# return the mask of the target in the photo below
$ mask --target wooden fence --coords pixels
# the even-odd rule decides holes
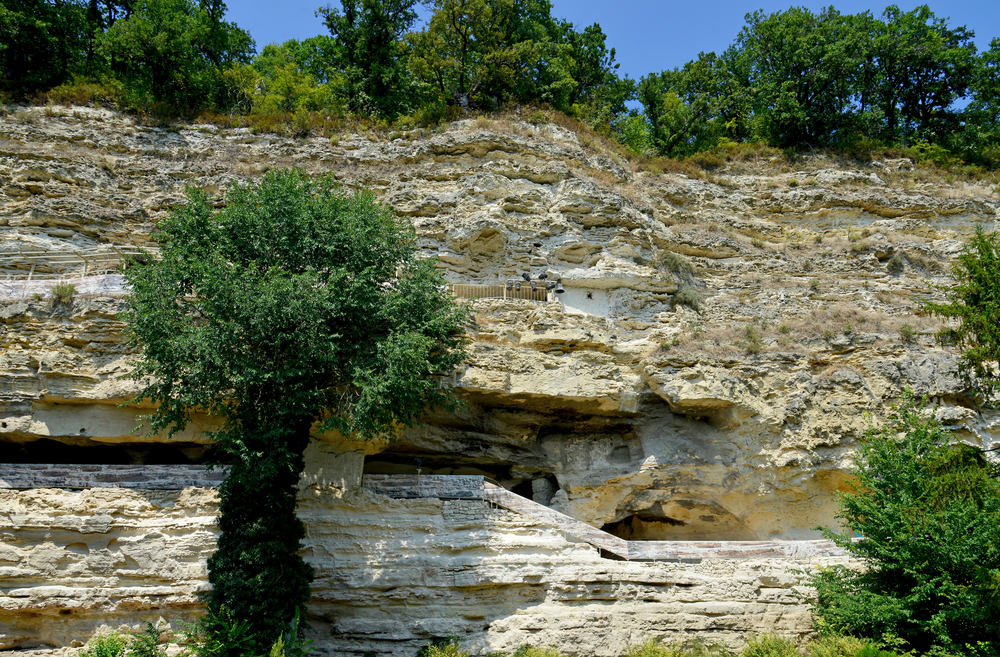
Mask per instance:
[[[534,301],[548,301],[548,293],[543,284],[539,284],[536,290],[531,289],[530,283],[522,282],[521,289],[507,289],[506,284],[485,285],[463,284],[452,284],[452,290],[455,297],[461,299],[492,298],[533,300]]]

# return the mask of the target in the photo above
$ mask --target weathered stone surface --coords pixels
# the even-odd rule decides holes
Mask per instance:
[[[672,550],[672,561],[616,561],[601,557],[598,549],[543,513],[523,513],[496,505],[517,506],[510,493],[501,499],[391,499],[363,488],[345,488],[317,482],[317,467],[303,481],[299,505],[308,530],[304,554],[316,570],[310,614],[316,651],[322,655],[376,653],[405,657],[434,640],[458,635],[471,650],[512,650],[526,642],[558,646],[569,654],[612,656],[649,637],[680,638],[694,633],[738,647],[747,632],[778,631],[793,636],[811,630],[799,569],[844,562],[844,557],[818,552],[810,542],[798,554],[779,544],[646,544],[646,550]],[[205,560],[214,548],[216,495],[210,489],[190,488],[174,491],[143,491],[127,488],[94,488],[80,491],[48,489],[0,490],[4,540],[0,558],[0,650],[14,651],[80,645],[99,625],[130,626],[163,618],[177,626],[200,610],[199,598],[207,589]],[[358,462],[348,457],[317,454],[328,475],[352,469]],[[468,480],[444,491],[448,496],[472,497]]]
[[[957,355],[932,339],[942,323],[920,311],[948,282],[948,265],[975,227],[995,225],[1000,207],[997,191],[981,181],[944,181],[908,162],[843,163],[817,156],[791,166],[772,162],[734,163],[703,177],[643,172],[557,126],[478,118],[392,138],[374,133],[295,139],[200,124],[155,128],[98,108],[27,107],[0,115],[0,278],[0,330],[0,456],[22,461],[39,444],[59,463],[61,446],[105,447],[134,463],[145,462],[151,445],[193,455],[214,425],[204,418],[172,439],[134,431],[141,410],[118,405],[135,394],[119,318],[124,291],[115,277],[51,262],[33,271],[13,253],[146,246],[152,229],[193,182],[220,203],[230,182],[251,180],[271,168],[289,166],[336,175],[347,186],[366,186],[414,225],[423,254],[435,255],[452,283],[497,284],[525,273],[561,275],[567,292],[546,303],[485,298],[472,302],[471,357],[452,382],[466,403],[455,416],[434,412],[391,444],[344,445],[327,435],[307,478],[318,491],[355,490],[365,472],[485,475],[530,496],[535,489],[555,510],[630,540],[779,540],[816,538],[815,525],[835,523],[833,491],[843,486],[857,438],[907,386],[930,397],[939,416],[974,445],[995,446],[1000,435],[997,413],[976,413],[957,369]],[[473,502],[368,501],[341,492],[306,503],[317,536],[362,535],[346,547],[330,537],[327,569],[343,554],[361,583],[350,614],[323,627],[339,636],[393,643],[394,619],[409,601],[427,615],[398,646],[400,654],[427,637],[468,630],[481,645],[503,646],[529,631],[564,648],[592,636],[611,636],[601,655],[648,632],[700,627],[736,636],[737,629],[805,627],[804,607],[785,604],[787,586],[754,585],[756,574],[784,582],[789,564],[762,561],[748,572],[700,564],[707,576],[732,579],[732,592],[668,583],[695,568],[600,561],[588,571],[590,547],[536,548],[548,529],[523,527],[502,512],[446,526]],[[339,591],[317,607],[317,617],[333,619],[347,577],[329,571],[319,589]],[[420,581],[420,567],[461,584],[419,592],[387,581]],[[440,570],[440,554],[418,548],[456,541],[466,565]],[[80,618],[129,618],[110,592]],[[73,281],[78,293],[69,303],[53,303],[47,291],[62,276]],[[171,589],[160,597],[188,610],[194,593]],[[507,572],[537,574],[495,592]],[[374,515],[376,507],[400,513],[397,527]],[[651,588],[644,579],[662,570],[668,584]],[[380,566],[368,549],[411,570]],[[513,568],[503,559],[519,559],[537,570]],[[61,516],[75,516],[84,490]],[[379,538],[382,526],[395,527],[395,539]],[[43,603],[38,614],[55,614],[58,604]],[[733,605],[760,617],[733,616]],[[466,568],[475,554],[488,565]]]

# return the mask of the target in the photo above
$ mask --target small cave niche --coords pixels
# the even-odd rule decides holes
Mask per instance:
[[[640,514],[632,514],[618,521],[606,524],[601,528],[606,532],[626,540],[671,540],[688,524],[679,519],[668,517],[656,517]]]
[[[603,530],[626,540],[642,541],[671,540],[757,540],[757,534],[737,517],[717,503],[706,500],[673,499],[652,504],[648,507],[625,515],[619,519],[604,525]]]
[[[36,463],[94,465],[182,465],[207,463],[216,459],[215,451],[209,446],[193,443],[131,443],[109,444],[86,440],[75,444],[69,444],[50,439],[41,439],[24,443],[0,442],[0,463],[32,464]]]
[[[363,474],[479,475],[523,497],[548,506],[559,487],[556,477],[550,472],[533,472],[517,465],[500,461],[484,461],[461,455],[409,450],[388,450],[383,452],[365,456]]]

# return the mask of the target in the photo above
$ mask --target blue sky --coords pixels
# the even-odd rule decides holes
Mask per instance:
[[[806,6],[816,11],[831,4],[844,13],[855,13],[867,10],[879,15],[888,3],[865,2],[861,0],[777,2],[759,0],[755,2],[724,0],[553,0],[553,16],[571,20],[579,29],[596,21],[604,29],[621,65],[620,72],[636,79],[647,73],[681,66],[702,51],[721,51],[731,43],[743,24],[745,13],[759,8],[769,12],[782,10],[792,6]],[[268,43],[279,42],[292,38],[301,39],[325,32],[325,28],[314,12],[326,0],[229,0],[229,18],[251,33],[259,48]],[[939,17],[948,17],[950,26],[965,25],[975,32],[977,45],[984,50],[992,38],[1000,36],[1000,0],[952,0],[948,2],[926,2]],[[898,1],[898,5],[906,11],[925,2]]]

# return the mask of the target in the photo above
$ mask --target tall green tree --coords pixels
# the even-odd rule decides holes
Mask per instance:
[[[304,529],[295,512],[297,486],[312,425],[358,437],[391,436],[398,426],[414,423],[427,405],[448,404],[450,396],[437,377],[450,372],[462,359],[464,311],[452,302],[432,261],[417,259],[414,231],[366,193],[343,194],[330,178],[313,179],[295,170],[268,173],[259,183],[233,186],[223,209],[216,212],[203,192],[189,189],[187,205],[175,210],[155,234],[163,258],[126,270],[132,291],[126,316],[131,345],[137,352],[134,376],[147,383],[140,396],[157,404],[151,427],[174,432],[186,426],[196,412],[219,417],[223,427],[211,435],[229,460],[229,474],[220,489],[219,547],[209,561],[211,619],[231,617],[250,628],[249,642],[256,654],[264,653],[307,602],[312,571],[298,554]],[[208,628],[225,628],[225,622],[208,624]],[[236,657],[237,645],[224,652]]]
[[[136,106],[146,106],[161,103],[176,111],[193,111],[225,103],[222,73],[228,66],[249,62],[255,45],[248,33],[231,23],[222,20],[226,4],[217,0],[135,0],[132,15],[114,22],[102,39],[101,50],[108,59],[113,73],[122,80],[129,99]]]
[[[20,95],[57,85],[84,71],[84,57],[90,31],[86,9],[81,2],[72,0],[0,0],[0,89]]]
[[[335,39],[336,52],[346,78],[349,107],[356,112],[392,118],[408,109],[412,101],[412,93],[402,38],[417,17],[414,8],[417,0],[341,0],[341,9],[328,6],[319,10],[326,25]]]
[[[861,571],[838,567],[821,572],[814,580],[818,594],[815,610],[821,627],[876,640],[895,635],[921,654],[1000,656],[1000,482],[997,470],[976,447],[953,443],[955,437],[917,407],[911,396],[905,398],[883,429],[869,433],[862,442],[854,470],[856,485],[841,498],[840,518],[849,531],[824,533],[865,563]]]
[[[715,146],[724,138],[732,138],[739,135],[739,128],[742,123],[740,108],[744,96],[736,87],[735,79],[723,59],[712,53],[701,53],[697,59],[687,63],[681,68],[646,76],[639,82],[638,97],[643,106],[649,125],[653,147],[661,154],[673,157],[684,157]]]
[[[559,61],[559,53],[553,50],[550,28],[554,29],[548,0],[433,0],[434,11],[426,29],[410,35],[411,65],[416,75],[433,90],[440,101],[462,107],[495,108],[510,100],[534,96],[534,100],[542,101],[533,93],[542,90],[550,97],[568,96],[573,83],[564,61]],[[553,67],[542,66],[545,84],[533,84],[531,72],[539,68],[543,51],[555,54]]]
[[[759,11],[747,15],[747,23],[738,36],[731,56],[738,61],[736,69],[745,73],[740,85],[750,90],[755,136],[780,146],[822,145],[830,142],[844,128],[851,107],[853,90],[849,84],[861,49],[850,21],[831,6],[816,14],[805,8],[800,7],[770,14]]]

